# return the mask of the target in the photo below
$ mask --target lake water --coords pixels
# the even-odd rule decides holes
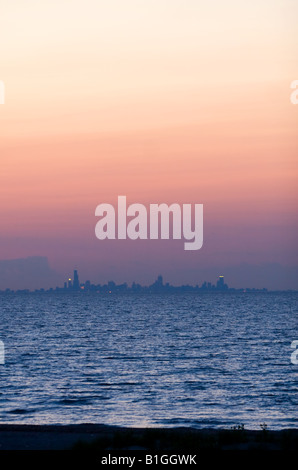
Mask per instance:
[[[260,429],[260,424],[265,422],[269,429],[292,428],[298,426],[298,366],[291,363],[291,341],[298,340],[297,321],[297,293],[225,293],[140,295],[132,294],[115,295],[55,293],[33,294],[0,294],[0,338],[5,346],[5,364],[0,364],[0,422],[5,423],[48,424],[61,423],[98,423],[131,426],[159,427],[178,426],[225,428],[241,424],[250,429]]]

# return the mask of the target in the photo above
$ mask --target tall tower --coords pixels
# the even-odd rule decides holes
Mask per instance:
[[[74,270],[73,286],[73,290],[77,291],[80,290],[80,287],[78,274],[77,270]]]
[[[225,288],[224,277],[225,276],[219,276],[219,278],[217,282],[217,288],[219,289],[223,289]]]

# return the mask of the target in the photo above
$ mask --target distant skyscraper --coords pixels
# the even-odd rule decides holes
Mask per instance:
[[[217,289],[227,289],[228,286],[225,284],[224,280],[224,276],[219,276],[219,278],[217,282]]]
[[[80,287],[78,274],[77,270],[74,270],[73,288],[73,290],[77,291],[80,290]]]

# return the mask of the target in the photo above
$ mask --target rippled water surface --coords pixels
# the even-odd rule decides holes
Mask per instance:
[[[138,295],[57,294],[0,295],[0,338],[5,344],[5,364],[0,365],[0,421],[7,423],[78,423],[87,422],[135,426],[166,426],[229,427],[243,423],[246,428],[259,428],[260,423],[267,423],[269,430],[298,426],[298,365],[291,364],[291,341],[298,340],[297,321],[297,293],[238,293]]]

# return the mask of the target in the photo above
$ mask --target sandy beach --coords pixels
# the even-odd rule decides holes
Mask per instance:
[[[101,452],[105,451],[134,450],[158,452],[165,452],[218,450],[237,451],[245,450],[258,451],[293,451],[298,449],[298,429],[288,429],[277,431],[264,429],[256,430],[246,430],[240,427],[232,429],[203,429],[181,428],[127,428],[95,424],[57,425],[36,425],[2,424],[0,428],[0,450],[66,450],[95,451]]]

